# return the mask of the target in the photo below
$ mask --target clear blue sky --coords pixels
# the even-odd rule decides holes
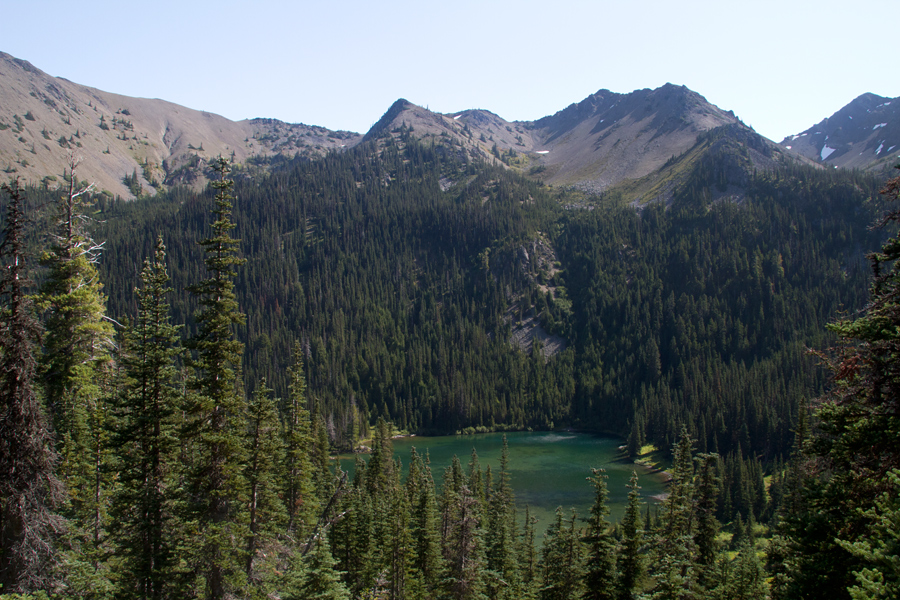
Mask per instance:
[[[893,45],[900,9],[898,0],[814,1],[643,0],[639,2],[558,0],[504,2],[488,0],[444,2],[394,0],[204,1],[10,0],[4,3],[0,50],[26,60],[47,73],[107,91],[131,96],[160,98],[236,120],[261,116],[364,133],[400,97],[442,113],[483,107],[508,120],[534,120],[553,113],[603,88],[622,93],[672,83],[687,86],[775,141],[808,128],[865,92],[900,97],[900,80],[893,68]]]

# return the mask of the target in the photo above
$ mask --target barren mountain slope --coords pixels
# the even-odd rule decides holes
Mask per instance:
[[[271,119],[257,119],[234,122],[220,116],[179,106],[162,100],[133,98],[101,91],[48,75],[25,61],[0,52],[0,168],[7,174],[34,183],[43,181],[52,186],[65,172],[68,152],[76,152],[82,159],[78,178],[95,183],[98,189],[126,197],[133,195],[122,179],[136,174],[144,193],[155,193],[154,186],[177,183],[204,184],[203,165],[218,155],[231,156],[239,164],[253,157],[266,157],[274,155],[315,154],[358,143],[362,136],[348,132],[335,132],[319,127],[289,124]]]
[[[629,180],[640,179],[659,169],[674,156],[680,155],[695,146],[698,134],[726,125],[744,126],[733,115],[709,103],[700,95],[686,88],[668,84],[655,90],[639,90],[626,95],[603,90],[553,115],[534,122],[509,122],[486,110],[468,110],[440,115],[402,100],[396,102],[366,137],[371,138],[411,128],[417,137],[450,139],[474,155],[491,157],[551,184],[577,186],[595,193]]]
[[[781,145],[814,160],[833,166],[874,170],[893,167],[900,157],[900,99],[892,99],[868,93],[858,97],[831,116],[803,132],[784,138]]]
[[[673,156],[680,155],[696,143],[698,134],[726,124],[739,123],[735,116],[709,103],[700,95],[686,88],[668,84],[655,90],[640,90],[624,95],[602,90],[584,100],[552,116],[537,121],[532,125],[536,148],[548,151],[541,158],[546,170],[545,180],[550,183],[575,185],[598,192],[627,179],[637,179],[659,169]]]

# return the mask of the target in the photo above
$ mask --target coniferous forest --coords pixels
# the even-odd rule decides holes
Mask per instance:
[[[900,593],[897,531],[900,526],[898,242],[895,236],[900,182],[852,171],[793,166],[735,172],[735,148],[723,143],[680,181],[670,201],[630,204],[615,192],[600,196],[542,186],[506,169],[474,159],[449,141],[425,143],[404,130],[322,158],[283,160],[265,176],[220,158],[209,165],[212,183],[204,193],[180,188],[130,202],[95,193],[71,159],[64,186],[54,189],[11,181],[3,188],[2,323],[0,330],[0,598],[536,598],[776,598],[896,598]],[[666,498],[645,503],[634,474],[623,519],[611,523],[604,470],[584,473],[595,499],[589,515],[560,508],[540,540],[529,510],[517,505],[505,450],[497,472],[482,468],[475,455],[434,473],[426,455],[394,456],[394,433],[444,434],[560,428],[600,432],[622,437],[622,460],[634,460],[654,448],[666,453],[671,479]],[[361,449],[351,478],[330,457]],[[530,326],[547,333],[526,347],[511,340]],[[721,197],[737,185],[743,192],[737,201]]]

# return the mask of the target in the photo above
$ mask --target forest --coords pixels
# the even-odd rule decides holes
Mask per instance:
[[[213,183],[200,194],[184,188],[130,202],[96,193],[78,174],[74,156],[61,188],[5,185],[0,390],[0,598],[813,598],[826,585],[840,598],[897,598],[898,456],[895,263],[897,213],[885,202],[900,197],[900,183],[857,172],[796,166],[735,172],[739,148],[721,143],[681,181],[669,203],[627,204],[614,193],[598,197],[542,186],[505,169],[474,160],[448,140],[427,144],[402,131],[320,159],[289,159],[264,176],[220,158],[209,165]],[[635,474],[624,519],[610,523],[604,471],[586,472],[596,500],[587,516],[559,509],[542,540],[535,539],[535,520],[515,500],[505,454],[498,472],[480,467],[477,455],[433,474],[427,456],[394,457],[394,433],[443,434],[569,428],[622,436],[622,460],[634,460],[653,447],[669,452],[670,492],[658,502],[642,502]],[[528,350],[510,341],[513,331],[532,324],[564,341],[552,351],[538,341]],[[362,447],[351,479],[330,458]],[[739,202],[720,198],[737,185],[743,190]]]

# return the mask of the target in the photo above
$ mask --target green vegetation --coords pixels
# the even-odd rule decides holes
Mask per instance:
[[[762,598],[770,591],[777,598],[802,597],[827,584],[841,597],[894,596],[897,504],[896,331],[897,239],[891,238],[873,258],[876,269],[865,313],[825,327],[837,314],[864,306],[868,276],[861,254],[884,240],[866,228],[878,210],[873,177],[788,166],[750,172],[744,151],[721,130],[699,140],[704,150],[669,166],[681,168],[669,205],[624,206],[620,196],[594,198],[549,191],[505,169],[473,161],[449,142],[418,142],[405,130],[320,159],[286,161],[266,177],[218,158],[213,164],[211,190],[197,195],[179,187],[151,200],[115,201],[78,182],[73,161],[62,198],[44,187],[26,190],[31,203],[58,208],[26,235],[21,229],[18,188],[9,186],[5,258],[23,266],[28,248],[41,252],[35,313],[28,312],[18,277],[4,280],[3,359],[24,387],[1,381],[5,412],[29,415],[4,420],[0,543],[3,592],[48,592],[74,598],[485,598]],[[457,457],[436,482],[427,458],[412,452],[406,469],[392,451],[394,429],[421,433],[558,427],[593,429],[620,434],[631,457],[669,448],[672,480],[666,500],[643,512],[634,476],[623,522],[609,524],[605,473],[585,473],[596,499],[588,516],[560,509],[538,549],[531,514],[517,515],[506,450],[497,471],[483,470],[474,451],[465,467]],[[823,348],[846,339],[832,366],[833,381],[819,411],[807,416],[803,401],[826,393],[826,378],[806,355],[806,347]],[[509,340],[516,323],[536,322],[563,339],[554,353],[538,340],[528,354]],[[369,444],[370,461],[357,460],[352,481],[328,463],[331,452],[358,449],[361,439]],[[41,561],[24,560],[20,523],[40,519]],[[28,483],[15,478],[17,460],[35,465]],[[53,423],[54,441],[36,435],[43,418]],[[741,189],[740,202],[721,201],[719,192]],[[12,447],[19,434],[33,445]]]

